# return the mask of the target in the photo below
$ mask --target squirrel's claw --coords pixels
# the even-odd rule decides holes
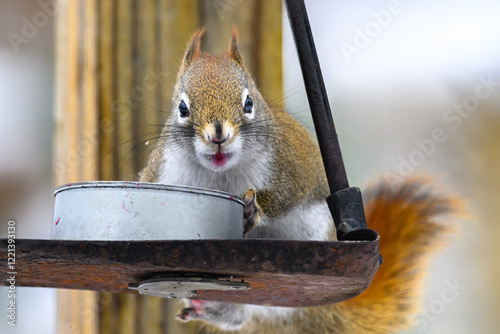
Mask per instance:
[[[244,226],[244,234],[248,233],[253,227],[255,227],[260,220],[260,213],[261,211],[256,201],[257,195],[255,190],[252,188],[245,192],[244,201],[246,206],[244,212],[244,218],[243,222]]]
[[[190,308],[183,308],[180,313],[176,316],[177,319],[183,321],[188,321],[197,318],[198,315],[194,308],[188,307]]]

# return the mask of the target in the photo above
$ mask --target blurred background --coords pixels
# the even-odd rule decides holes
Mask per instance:
[[[420,314],[411,333],[496,333],[499,327],[500,269],[496,256],[500,255],[500,246],[496,239],[500,232],[498,208],[500,201],[500,2],[485,0],[360,1],[350,2],[317,0],[306,3],[350,182],[362,187],[376,178],[399,179],[421,174],[432,175],[451,192],[461,194],[470,205],[473,221],[460,222],[460,233],[453,237],[446,250],[437,255],[427,276]],[[54,119],[55,25],[53,18],[38,23],[33,30],[26,29],[26,21],[33,22],[41,8],[40,2],[24,0],[0,0],[0,238],[6,238],[8,220],[16,220],[17,238],[49,238],[52,215],[54,181],[52,177]],[[50,289],[18,288],[18,319],[16,328],[9,327],[4,316],[0,318],[0,333],[56,333],[56,292]],[[285,12],[283,16],[283,76],[285,107],[312,131],[309,111],[293,40]],[[0,286],[0,310],[8,305],[7,289]],[[242,1],[230,1],[232,10],[238,10]],[[216,7],[221,1],[206,1]],[[453,298],[442,298],[453,290]]]

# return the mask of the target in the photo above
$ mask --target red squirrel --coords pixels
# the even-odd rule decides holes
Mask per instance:
[[[306,129],[285,111],[272,108],[266,103],[245,65],[243,56],[238,46],[238,35],[234,29],[227,54],[212,56],[202,52],[200,47],[203,30],[199,30],[190,40],[184,55],[173,94],[171,111],[159,141],[146,168],[140,173],[140,181],[193,186],[215,189],[243,196],[247,205],[243,222],[246,237],[306,240],[336,240],[335,226],[325,200],[329,192],[318,145]],[[344,302],[327,306],[308,308],[269,307],[196,300],[185,300],[186,306],[179,316],[184,321],[196,320],[204,323],[204,333],[218,333],[229,331],[236,333],[389,333],[408,328],[415,310],[421,272],[430,258],[430,254],[448,229],[445,224],[437,219],[446,216],[452,217],[460,211],[458,200],[437,194],[426,179],[410,179],[397,184],[380,183],[364,194],[365,206],[368,227],[380,232],[380,251],[384,260],[370,287],[358,297]]]

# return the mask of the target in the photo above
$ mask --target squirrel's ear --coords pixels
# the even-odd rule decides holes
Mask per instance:
[[[200,50],[201,40],[203,35],[205,31],[205,28],[201,28],[193,35],[188,43],[183,59],[182,68],[184,69],[190,65],[193,61],[199,57],[201,51]]]
[[[239,65],[243,67],[244,66],[243,57],[243,56],[238,46],[238,31],[236,27],[233,27],[231,40],[228,55],[229,53],[229,58],[231,59]]]

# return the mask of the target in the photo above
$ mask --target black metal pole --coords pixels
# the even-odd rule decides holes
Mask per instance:
[[[291,27],[297,48],[304,81],[314,124],[322,156],[327,178],[331,193],[344,189],[349,188],[349,184],[344,166],[336,131],[334,124],[322,75],[306,10],[305,5],[303,0],[285,0],[287,10]]]
[[[308,99],[322,157],[331,194],[326,199],[337,229],[338,240],[356,239],[366,228],[366,222],[360,189],[349,186],[337,136],[324,84],[305,5],[303,0],[285,0],[287,11],[299,58]]]

